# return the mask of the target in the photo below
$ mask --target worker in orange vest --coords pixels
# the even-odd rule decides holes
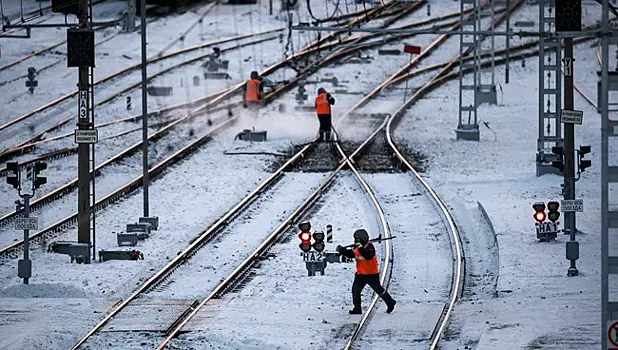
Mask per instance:
[[[252,71],[249,80],[245,83],[244,88],[244,100],[243,106],[246,108],[251,107],[252,110],[256,110],[263,98],[263,88],[261,79],[256,71]]]
[[[353,302],[354,308],[348,312],[351,314],[362,314],[361,303],[361,292],[367,284],[383,299],[387,306],[386,312],[390,314],[394,309],[396,302],[380,283],[379,278],[379,268],[375,248],[369,240],[369,236],[366,230],[361,229],[354,231],[354,238],[355,244],[353,249],[347,249],[339,245],[335,249],[343,256],[356,260],[356,272],[352,288]]]
[[[318,88],[318,94],[315,100],[315,107],[319,122],[319,137],[320,141],[330,141],[331,137],[332,119],[331,108],[330,106],[335,104],[335,100],[330,94],[326,92],[324,88]]]

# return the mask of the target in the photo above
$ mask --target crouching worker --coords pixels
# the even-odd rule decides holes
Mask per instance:
[[[353,303],[354,308],[348,312],[351,314],[362,314],[361,303],[361,292],[367,284],[383,299],[387,306],[386,312],[390,314],[394,309],[396,302],[390,295],[381,285],[379,279],[379,267],[374,245],[369,240],[369,236],[366,230],[361,229],[354,231],[354,246],[351,250],[338,245],[336,249],[340,254],[356,261],[356,272],[352,288]]]

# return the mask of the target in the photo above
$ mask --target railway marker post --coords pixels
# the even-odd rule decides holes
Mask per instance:
[[[565,201],[575,200],[575,156],[574,133],[574,122],[565,122],[566,118],[562,121],[564,129],[564,146],[563,148],[564,170],[563,174],[564,178],[563,196]],[[556,2],[556,10],[555,15],[556,21],[555,26],[556,32],[576,32],[581,31],[581,0],[571,0],[567,1]],[[564,65],[564,110],[573,111],[574,107],[573,48],[573,38],[569,37],[564,37],[564,57],[562,61]],[[565,234],[570,234],[570,239],[567,243],[566,257],[570,262],[570,266],[567,273],[568,276],[578,276],[578,270],[576,266],[576,261],[579,256],[579,247],[576,241],[576,215],[574,211],[565,211],[564,216],[564,226]]]
[[[95,61],[94,34],[92,27],[92,0],[76,2],[58,1],[55,12],[68,12],[62,7],[71,6],[69,13],[77,15],[79,22],[79,29],[67,29],[67,67],[78,67],[78,131],[83,133],[93,129],[94,121],[94,95],[93,86]],[[91,206],[95,203],[93,197],[91,205],[91,193],[94,197],[94,180],[92,194],[90,187],[90,165],[91,161],[90,154],[91,147],[89,143],[78,143],[78,243],[91,245],[91,235],[95,236],[93,224],[91,234],[91,217],[92,213]],[[89,255],[84,259],[84,263],[89,264],[91,260]],[[94,144],[92,150],[92,161],[94,164]]]

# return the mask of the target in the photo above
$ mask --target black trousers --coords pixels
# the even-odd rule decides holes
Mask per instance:
[[[360,274],[356,274],[353,282],[352,289],[353,300],[354,308],[361,309],[361,293],[365,286],[368,285],[382,298],[385,302],[390,303],[392,299],[389,294],[385,292],[385,289],[381,285],[379,281],[379,274],[364,275]]]
[[[332,119],[330,114],[318,114],[320,139],[324,141],[325,140],[330,140],[330,134],[332,126]]]

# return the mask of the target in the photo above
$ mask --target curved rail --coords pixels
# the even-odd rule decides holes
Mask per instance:
[[[447,79],[449,75],[441,77],[437,74],[436,79],[432,79],[430,82],[419,89],[402,107],[398,109],[388,121],[386,127],[386,136],[387,142],[396,157],[414,176],[428,194],[438,209],[450,233],[455,263],[454,273],[450,299],[436,329],[432,334],[430,350],[436,349],[438,343],[450,319],[450,317],[461,290],[462,290],[465,276],[465,265],[464,254],[459,231],[452,216],[443,202],[432,187],[426,182],[402,154],[397,147],[393,140],[393,136],[394,128],[392,127],[394,119],[401,118],[409,106],[413,104],[417,101],[435,85]]]

